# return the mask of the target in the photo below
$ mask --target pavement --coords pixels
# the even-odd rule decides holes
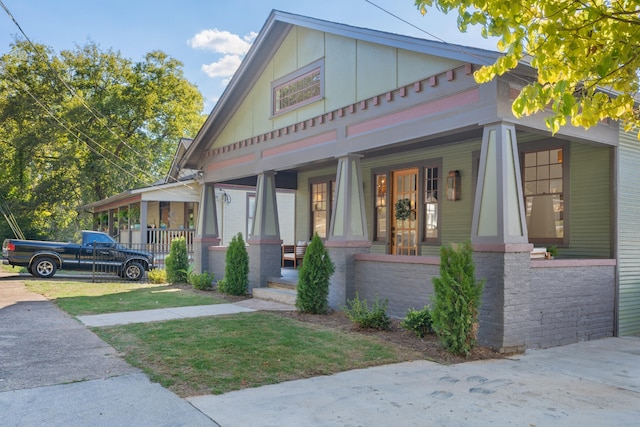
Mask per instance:
[[[127,364],[115,350],[102,341],[86,327],[224,314],[243,311],[293,308],[285,305],[253,300],[233,304],[94,316],[70,317],[41,296],[27,291],[18,277],[0,277],[0,425],[7,426],[405,426],[466,426],[489,425],[540,426],[627,426],[640,425],[640,337],[609,338],[542,350],[529,350],[524,354],[505,359],[471,362],[448,366],[426,361],[419,361],[388,365],[237,391],[219,395],[196,396],[183,399],[150,380],[139,370]]]

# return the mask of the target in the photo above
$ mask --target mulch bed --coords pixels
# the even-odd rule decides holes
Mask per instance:
[[[400,324],[401,320],[397,319],[391,319],[391,326],[389,330],[362,329],[350,321],[344,312],[334,311],[324,315],[316,315],[294,311],[288,312],[277,312],[277,314],[300,321],[324,326],[330,328],[373,336],[402,348],[419,353],[426,359],[443,364],[454,364],[477,360],[496,359],[504,357],[490,348],[480,346],[476,346],[468,357],[454,355],[444,350],[437,337],[433,334],[420,338],[412,331],[404,329]]]

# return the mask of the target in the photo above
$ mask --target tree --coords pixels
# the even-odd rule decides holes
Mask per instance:
[[[225,257],[225,276],[222,280],[218,282],[218,291],[232,295],[243,295],[247,293],[248,289],[249,259],[242,233],[238,233],[229,243]]]
[[[511,107],[517,117],[533,114],[550,106],[553,114],[547,118],[547,125],[555,134],[569,119],[572,125],[588,128],[607,118],[623,121],[625,129],[637,131],[640,125],[640,111],[633,101],[639,89],[640,56],[637,47],[640,42],[640,16],[636,1],[610,1],[580,2],[569,0],[510,1],[506,0],[416,0],[415,3],[424,16],[432,6],[443,12],[457,11],[459,31],[465,32],[469,25],[481,25],[483,37],[498,37],[497,48],[505,54],[493,64],[487,65],[475,73],[476,80],[482,83],[515,69],[520,61],[528,61],[537,71],[537,80],[525,86]]]
[[[195,136],[204,119],[202,115],[203,99],[197,88],[184,78],[181,63],[159,51],[148,53],[142,61],[135,63],[111,50],[103,51],[93,43],[55,54],[51,48],[16,40],[10,52],[0,57],[0,149],[3,154],[0,159],[0,196],[4,198],[28,237],[43,237],[67,240],[79,229],[89,227],[88,218],[78,218],[76,210],[79,206],[108,197],[129,189],[154,183],[167,172],[179,138]],[[0,221],[0,235],[10,234],[4,221]]]
[[[335,272],[335,267],[329,256],[328,252],[324,246],[320,238],[316,233],[313,237],[306,251],[299,273],[296,301],[295,305],[300,311],[315,314],[324,314],[328,309],[329,283],[330,277]]]

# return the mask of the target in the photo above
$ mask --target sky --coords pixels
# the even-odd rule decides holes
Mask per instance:
[[[273,9],[365,28],[493,50],[497,50],[495,40],[485,40],[479,34],[479,29],[472,29],[467,33],[460,33],[457,28],[455,14],[444,15],[432,9],[423,17],[414,5],[414,0],[184,0],[112,0],[106,1],[82,0],[0,0],[4,7],[0,11],[0,55],[8,52],[16,37],[24,37],[5,9],[9,11],[22,30],[32,42],[46,45],[58,52],[93,42],[103,50],[112,49],[135,62],[143,60],[146,53],[159,50],[182,62],[185,78],[196,85],[205,98],[205,113],[209,113]]]

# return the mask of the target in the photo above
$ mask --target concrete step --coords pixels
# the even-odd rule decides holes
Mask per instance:
[[[253,292],[253,298],[258,299],[277,302],[294,306],[295,304],[297,292],[293,290],[287,289],[273,288],[269,287],[267,288],[254,288],[252,292]]]
[[[297,290],[297,283],[296,281],[279,278],[272,278],[267,280],[267,288],[280,289],[295,291]]]

